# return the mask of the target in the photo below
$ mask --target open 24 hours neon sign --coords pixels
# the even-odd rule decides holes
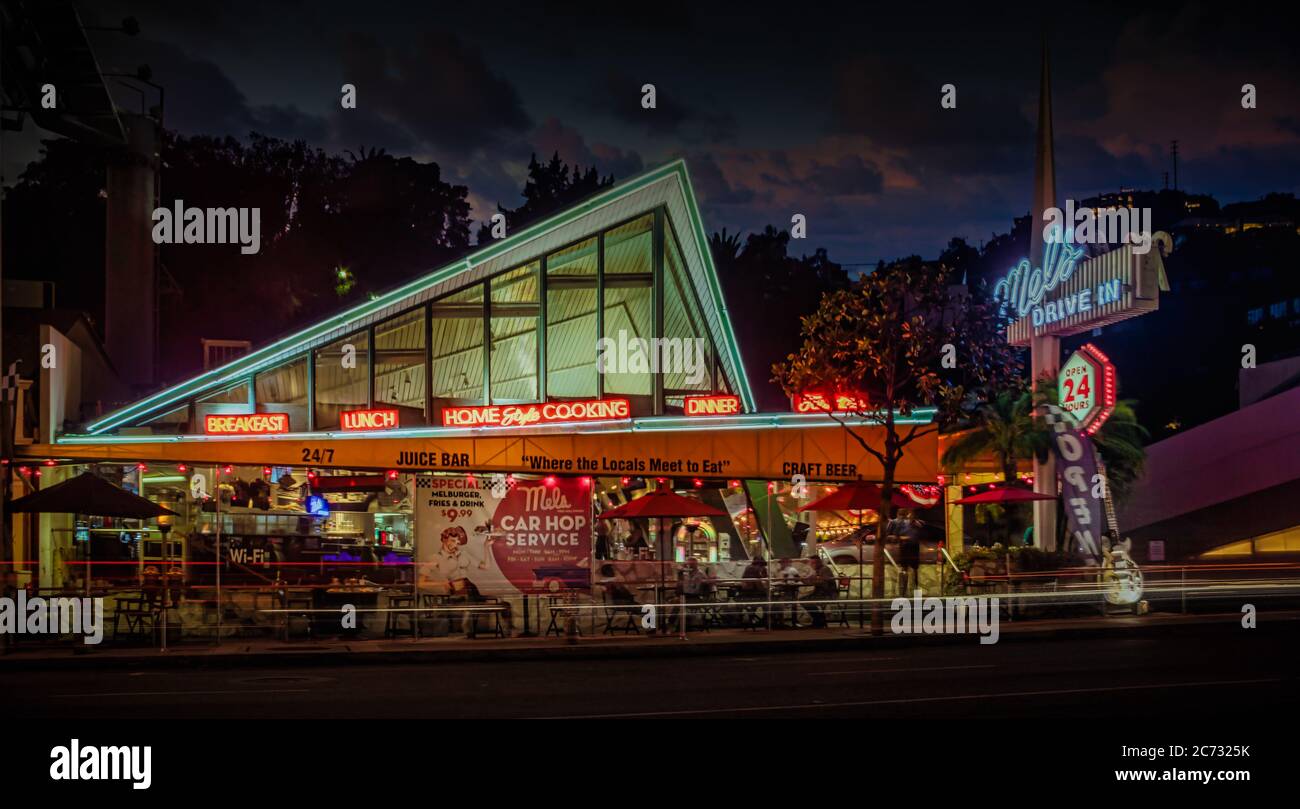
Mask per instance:
[[[1115,368],[1106,355],[1092,344],[1085,344],[1069,358],[1059,371],[1057,385],[1058,401],[1061,409],[1071,417],[1086,434],[1091,435],[1097,432],[1113,412],[1116,402],[1116,377]]]

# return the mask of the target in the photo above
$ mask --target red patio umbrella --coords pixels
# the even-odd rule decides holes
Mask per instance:
[[[599,519],[608,519],[641,517],[662,519],[680,517],[707,516],[726,516],[727,512],[694,499],[675,494],[665,483],[661,482],[654,491],[597,515]],[[661,574],[660,589],[665,589],[665,578],[664,559],[659,559],[659,565]],[[660,538],[664,534],[660,523]]]
[[[1051,500],[1055,500],[1056,496],[1032,491],[1028,489],[1012,486],[1003,485],[964,498],[953,500],[953,504],[1001,504]],[[1008,516],[1008,531],[1010,530],[1009,515]],[[992,522],[990,525],[990,539]]]
[[[1056,499],[1056,495],[1045,494],[1022,488],[1002,486],[993,488],[970,496],[952,501],[955,504],[970,504],[1011,503],[1050,500]]]
[[[857,481],[840,486],[833,492],[799,509],[801,511],[859,510],[864,509],[880,510],[882,502],[882,490],[877,484],[861,481]],[[896,489],[891,495],[891,503],[896,507],[910,508],[918,505]]]

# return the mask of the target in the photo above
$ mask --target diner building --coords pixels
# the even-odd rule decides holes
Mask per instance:
[[[135,521],[76,514],[14,515],[18,584],[43,591],[163,593],[123,621],[128,634],[313,636],[341,631],[366,637],[481,632],[640,631],[612,606],[609,593],[658,604],[689,559],[705,566],[719,582],[739,581],[753,559],[806,559],[858,531],[865,514],[798,510],[840,482],[880,479],[879,463],[822,412],[757,413],[731,322],[715,269],[685,163],[678,160],[630,179],[374,299],[135,402],[79,423],[77,362],[40,370],[40,439],[17,448],[15,496],[90,472],[170,508],[175,517]],[[920,508],[939,507],[938,437],[912,441],[897,474]],[[700,504],[700,515],[600,520],[601,513],[661,489]],[[860,556],[835,562],[848,594],[865,587]],[[934,412],[922,409],[899,419],[928,424]],[[356,607],[359,623],[339,622],[345,607]],[[742,612],[709,615],[720,623]]]

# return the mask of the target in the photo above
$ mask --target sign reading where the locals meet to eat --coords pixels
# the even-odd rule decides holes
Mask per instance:
[[[1113,411],[1116,403],[1116,379],[1115,368],[1106,355],[1091,344],[1086,344],[1072,355],[1061,368],[1057,380],[1059,406],[1088,435],[1094,434],[1105,422]]]

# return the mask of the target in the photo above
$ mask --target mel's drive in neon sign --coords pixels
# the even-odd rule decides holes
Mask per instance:
[[[443,426],[460,427],[492,426],[503,427],[569,422],[580,422],[631,419],[630,402],[626,399],[597,400],[514,405],[471,406],[445,408],[442,412]]]
[[[730,395],[684,396],[684,415],[692,416],[736,415],[742,412],[740,396]]]
[[[1101,281],[1096,287],[1079,290],[1052,301],[1044,301],[1047,295],[1058,288],[1073,275],[1085,252],[1059,236],[1059,231],[1053,231],[1054,238],[1045,240],[1043,267],[1032,267],[1028,258],[1023,259],[994,285],[993,298],[1000,301],[1003,313],[1011,313],[1018,317],[1030,316],[1033,327],[1041,327],[1119,300],[1121,292],[1121,279],[1117,278]]]
[[[289,415],[285,413],[258,413],[233,415],[210,414],[205,416],[204,423],[205,433],[209,435],[255,435],[285,433],[289,431]]]
[[[397,409],[373,409],[369,410],[343,411],[340,415],[340,428],[346,431],[382,430],[398,427],[399,422],[399,415]]]

